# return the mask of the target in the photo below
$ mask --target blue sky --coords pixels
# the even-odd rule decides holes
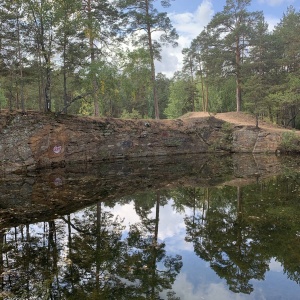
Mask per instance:
[[[300,6],[300,0],[252,0],[252,2],[250,10],[256,10],[263,11],[264,13],[272,15],[276,17],[281,17],[283,13],[289,5],[292,5],[299,10]],[[195,11],[200,4],[205,1],[197,0],[171,0],[171,6],[167,11],[180,12],[190,12]],[[221,11],[226,3],[226,0],[209,0],[211,1],[206,1],[211,3],[215,11]]]
[[[216,12],[222,11],[227,0],[173,0],[170,8],[161,10],[168,12],[170,18],[180,37],[178,41],[179,45],[177,48],[167,47],[163,48],[162,55],[162,61],[156,63],[156,71],[164,73],[169,77],[173,75],[175,71],[180,70],[182,65],[182,56],[181,52],[184,47],[189,47],[191,42],[203,29],[208,23]],[[293,5],[296,10],[300,11],[300,0],[252,0],[251,6],[249,8],[250,11],[263,11],[266,20],[269,25],[269,29],[272,30],[277,23],[278,23],[289,6]]]

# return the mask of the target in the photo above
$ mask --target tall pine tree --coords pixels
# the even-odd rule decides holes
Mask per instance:
[[[246,9],[251,5],[251,0],[227,0],[223,10],[215,15],[208,25],[208,31],[211,37],[214,39],[213,44],[215,47],[219,48],[223,56],[222,72],[235,74],[236,80],[236,110],[239,112],[242,108],[242,69],[244,53],[250,42],[252,28],[262,19],[262,12],[250,12]]]
[[[159,12],[155,7],[155,0],[123,0],[121,6],[124,10],[127,21],[128,19],[127,31],[130,33],[137,33],[138,38],[137,43],[140,46],[144,46],[148,49],[151,67],[151,75],[154,105],[155,118],[159,120],[159,101],[157,96],[155,64],[154,63],[155,59],[160,60],[161,58],[160,54],[162,45],[165,44],[172,44],[173,46],[177,46],[177,41],[178,36],[176,31],[173,27],[169,18],[166,13]],[[160,2],[163,7],[170,7],[170,0],[165,0]],[[159,40],[154,40],[154,33],[160,33]]]

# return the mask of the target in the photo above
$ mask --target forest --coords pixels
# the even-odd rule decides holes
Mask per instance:
[[[168,45],[176,47],[178,35],[168,15],[163,9],[171,5],[172,0],[23,0],[7,1],[1,0],[0,5],[0,110],[11,110],[51,112],[104,117],[127,118],[176,118],[190,111],[205,111],[214,113],[231,111],[246,112],[280,125],[296,128],[300,128],[299,110],[300,106],[300,12],[290,5],[274,29],[270,30],[262,12],[250,10],[251,0],[227,0],[223,10],[215,14],[207,25],[191,43],[189,47],[182,50],[184,58],[183,67],[170,78],[161,73],[156,73],[155,62],[161,60],[162,47]]]

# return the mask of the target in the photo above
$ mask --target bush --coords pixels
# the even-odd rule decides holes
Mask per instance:
[[[138,110],[132,109],[132,112],[129,112],[125,109],[124,109],[121,115],[121,118],[124,119],[142,119],[142,118],[141,114],[137,111]]]
[[[280,145],[281,151],[284,152],[300,152],[300,135],[298,134],[294,131],[287,131],[282,134],[282,139]]]
[[[2,108],[6,108],[7,106],[7,100],[4,94],[4,92],[2,88],[0,88],[0,109]]]

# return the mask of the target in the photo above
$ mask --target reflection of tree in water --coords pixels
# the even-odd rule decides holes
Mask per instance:
[[[222,278],[226,279],[230,289],[235,292],[251,293],[253,289],[250,279],[263,279],[271,259],[273,258],[282,263],[284,271],[291,280],[300,283],[300,256],[298,250],[300,246],[300,194],[295,192],[300,191],[300,185],[299,174],[279,177],[242,187],[202,188],[198,189],[190,188],[177,190],[173,192],[174,201],[177,209],[182,204],[194,209],[191,216],[185,218],[187,233],[186,240],[194,244],[195,253],[205,260],[210,262],[211,268]]]
[[[70,240],[70,258],[72,262],[66,274],[68,279],[68,295],[84,297],[103,297],[103,299],[159,299],[158,292],[170,288],[181,268],[181,257],[172,258],[165,255],[164,244],[160,244],[157,239],[159,218],[160,197],[158,194],[155,200],[151,199],[151,203],[156,205],[156,215],[154,219],[147,218],[151,205],[148,201],[144,202],[146,208],[136,202],[136,207],[141,217],[141,223],[131,225],[127,238],[121,240],[123,228],[118,219],[113,219],[110,213],[101,211],[101,204],[97,205],[97,211],[90,209],[85,211],[83,218],[73,221],[73,227],[77,232]],[[169,299],[175,299],[173,294],[169,292]]]
[[[104,209],[100,203],[72,216],[67,216],[59,220],[27,226],[21,226],[8,233],[2,232],[0,248],[2,254],[1,273],[2,295],[10,294],[19,299],[73,299],[77,298],[86,299],[159,299],[159,291],[171,289],[171,285],[174,281],[181,268],[181,262],[179,257],[174,258],[166,256],[163,243],[158,243],[158,225],[160,198],[158,195],[152,203],[156,205],[156,217],[148,220],[143,207],[139,207],[143,216],[141,223],[132,225],[128,237],[122,238],[124,227],[120,219]],[[167,299],[177,299],[171,291]],[[40,232],[35,231],[33,227],[39,227]]]
[[[135,204],[136,209],[141,219],[141,222],[133,225],[131,225],[128,240],[128,244],[131,250],[130,256],[128,260],[129,268],[131,274],[130,279],[139,281],[138,288],[140,295],[144,295],[145,299],[160,299],[159,293],[165,290],[171,289],[177,275],[179,273],[182,266],[181,257],[178,255],[174,257],[166,256],[166,251],[164,250],[165,244],[158,241],[159,223],[159,218],[160,206],[166,203],[166,200],[158,193],[147,201],[142,202],[136,199]],[[154,218],[149,217],[152,202],[155,207],[155,214]],[[169,291],[168,298],[171,299],[175,299],[175,293]]]
[[[59,297],[58,261],[60,246],[56,239],[56,234],[61,229],[53,221],[40,224],[40,228],[34,228],[29,225],[16,227],[1,235],[1,252],[2,256],[1,267],[1,283],[2,291],[1,296],[5,295],[9,299],[47,299]]]
[[[222,278],[226,279],[229,289],[235,292],[251,293],[254,287],[248,282],[252,279],[263,279],[265,271],[268,269],[268,261],[265,256],[260,253],[252,250],[256,242],[256,234],[248,228],[245,222],[243,221],[241,192],[238,188],[237,202],[230,201],[234,196],[231,189],[223,189],[221,194],[219,190],[212,190],[211,193],[202,193],[207,197],[204,199],[199,198],[198,201],[203,201],[207,205],[205,210],[195,210],[192,216],[184,218],[187,228],[187,235],[186,240],[194,243],[195,253],[205,260],[210,262],[211,268]]]
[[[97,206],[85,210],[83,215],[68,221],[69,235],[68,245],[69,249],[68,257],[71,261],[65,271],[64,278],[64,294],[69,298],[80,297],[92,299],[97,299],[100,295],[104,299],[109,299],[113,294],[117,300],[124,292],[125,285],[122,281],[122,266],[126,249],[125,243],[121,241],[122,231],[124,228],[121,221],[108,212],[102,211],[101,202]]]
[[[253,251],[261,253],[270,259],[274,257],[276,261],[281,263],[284,271],[288,278],[300,284],[300,252],[299,254],[300,242],[300,177],[300,173],[289,173],[289,174],[261,182],[255,185],[247,186],[243,188],[243,199],[244,203],[243,207],[248,225],[251,230],[256,232],[256,242],[253,246]],[[253,197],[253,195],[259,195],[259,198]]]
[[[222,278],[226,280],[231,290],[235,292],[251,293],[252,289],[250,279],[262,279],[272,257],[281,263],[288,277],[299,284],[300,272],[300,180],[290,175],[288,179],[275,179],[239,188],[233,187],[211,188],[181,188],[163,193],[149,193],[121,199],[123,204],[133,201],[135,209],[141,221],[131,226],[127,236],[121,219],[113,216],[109,208],[100,203],[81,212],[53,221],[31,225],[19,226],[0,233],[1,269],[0,281],[2,289],[0,296],[9,295],[15,299],[74,299],[79,297],[83,299],[159,299],[161,291],[169,291],[182,265],[180,256],[169,257],[165,250],[165,245],[158,240],[160,208],[165,205],[170,197],[174,199],[174,209],[182,213],[189,207],[190,215],[185,218],[187,233],[186,240],[193,243],[196,254],[211,264],[211,268]],[[170,291],[167,299],[176,299],[176,295]]]

